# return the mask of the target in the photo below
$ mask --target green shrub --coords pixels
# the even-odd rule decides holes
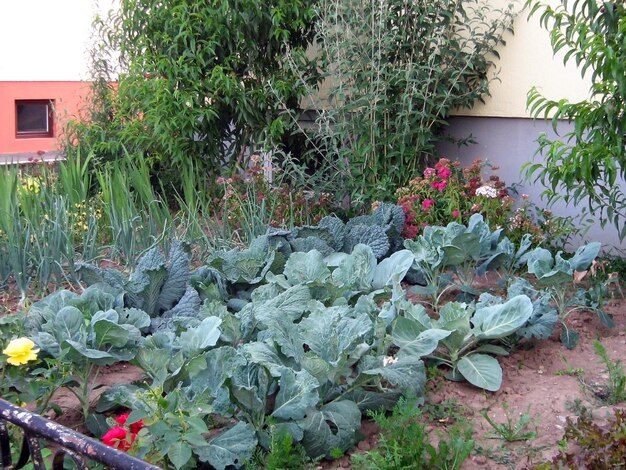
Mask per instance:
[[[375,2],[360,0],[326,0],[317,3],[316,42],[321,54],[318,65],[329,85],[328,94],[315,99],[314,92],[305,102],[308,107],[322,111],[312,131],[316,158],[324,160],[323,168],[331,175],[341,176],[354,201],[390,198],[395,188],[406,184],[434,153],[434,147],[451,111],[457,108],[469,108],[487,93],[492,79],[490,69],[497,56],[496,47],[503,43],[503,34],[510,28],[514,14],[509,3],[500,11],[484,0],[439,0],[426,2],[402,0],[386,0]]]
[[[539,152],[545,156],[545,162],[528,164],[526,168],[527,177],[539,180],[547,187],[544,193],[550,201],[563,200],[576,206],[587,204],[590,213],[599,218],[602,226],[613,223],[621,239],[626,238],[626,196],[619,182],[623,180],[626,168],[626,147],[624,143],[624,129],[626,125],[626,50],[623,45],[626,34],[626,6],[621,2],[586,0],[578,1],[564,0],[555,7],[536,0],[528,0],[527,5],[531,6],[531,15],[540,12],[540,23],[549,31],[554,52],[564,52],[564,62],[574,61],[580,67],[582,75],[588,75],[592,82],[589,99],[572,103],[565,99],[553,100],[542,96],[535,87],[528,93],[528,106],[535,117],[551,118],[553,127],[557,132],[559,120],[573,122],[575,127],[560,138],[551,139],[544,134],[539,138]]]

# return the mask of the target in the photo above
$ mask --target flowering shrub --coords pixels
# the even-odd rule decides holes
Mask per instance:
[[[263,167],[260,156],[251,156],[251,165],[243,174],[237,173],[229,177],[218,177],[216,183],[222,187],[224,191],[220,206],[222,212],[227,220],[236,227],[239,221],[253,217],[263,216],[268,224],[278,227],[291,227],[299,225],[315,224],[323,217],[328,214],[331,200],[328,193],[315,194],[311,191],[294,190],[287,184],[276,180],[280,173],[279,169],[275,167]],[[267,175],[271,171],[275,181],[270,182]],[[254,216],[251,212],[257,212]]]
[[[142,419],[127,426],[126,425],[129,415],[130,414],[126,413],[116,417],[114,421],[120,425],[113,427],[102,436],[102,440],[105,444],[123,451],[128,451],[132,446],[136,438],[137,433],[143,428],[143,423]]]
[[[433,167],[424,169],[423,176],[419,176],[410,181],[408,186],[400,188],[396,191],[397,203],[403,207],[406,217],[406,222],[403,234],[406,238],[414,239],[428,225],[447,225],[451,220],[466,224],[472,214],[480,213],[491,226],[504,226],[511,214],[514,200],[509,194],[503,181],[496,175],[492,175],[486,181],[482,176],[482,169],[486,164],[479,160],[474,161],[470,167],[461,169],[460,163],[443,158]]]

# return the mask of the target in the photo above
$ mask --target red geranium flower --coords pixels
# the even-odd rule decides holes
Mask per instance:
[[[139,420],[139,421],[133,423],[129,426],[131,433],[136,434],[143,428],[143,420]],[[129,416],[129,413],[125,413],[120,415],[115,418],[115,421],[122,426],[124,426]]]
[[[128,439],[128,432],[125,428],[121,427],[114,427],[109,430],[102,438],[102,440],[105,444],[123,451],[128,451],[131,447],[135,439],[135,434],[131,433],[130,439]]]

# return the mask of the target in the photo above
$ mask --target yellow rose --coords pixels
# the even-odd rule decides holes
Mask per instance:
[[[29,361],[36,360],[39,349],[34,349],[35,344],[32,340],[23,337],[12,340],[2,352],[8,357],[7,363],[14,365],[20,365],[25,364]]]

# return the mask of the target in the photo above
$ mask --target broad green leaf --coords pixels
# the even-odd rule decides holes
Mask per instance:
[[[330,276],[330,271],[327,267],[320,252],[316,250],[312,250],[307,253],[295,252],[289,258],[284,269],[284,274],[292,285],[314,283],[324,283]]]
[[[401,250],[382,260],[376,267],[373,272],[372,287],[374,289],[381,289],[392,284],[394,282],[399,283],[406,275],[406,274],[413,264],[415,258],[413,254],[410,250]]]
[[[474,326],[472,333],[479,339],[495,339],[504,337],[511,334],[523,326],[529,319],[533,312],[533,306],[531,301],[526,295],[519,295],[501,304],[483,308],[477,310],[471,319]]]
[[[497,360],[490,356],[482,354],[471,354],[458,361],[457,366],[458,370],[468,382],[480,388],[490,391],[498,391],[502,382],[502,370]]]
[[[319,410],[312,411],[302,420],[297,422],[304,432],[302,443],[310,457],[314,458],[324,456],[329,456],[332,449],[339,449],[344,452],[353,447],[357,439],[357,433],[361,425],[361,413],[357,405],[351,401],[343,400],[327,404]]]
[[[378,374],[407,394],[416,396],[422,396],[423,394],[426,382],[426,374],[424,362],[416,357],[400,357],[394,362],[390,362],[380,367],[363,371],[363,374],[373,375]]]
[[[192,456],[192,452],[190,446],[185,442],[179,440],[178,442],[174,442],[169,448],[167,455],[169,459],[177,470],[182,467],[190,460]]]
[[[575,331],[569,328],[564,325],[563,324],[560,335],[560,339],[563,344],[569,349],[574,349],[578,343],[579,339],[579,334]]]
[[[106,344],[117,348],[122,348],[128,344],[130,335],[128,330],[114,322],[106,320],[99,320],[92,324],[95,335],[95,341],[93,345],[99,349],[104,347]]]
[[[243,345],[240,350],[243,354],[248,357],[250,361],[261,365],[268,369],[268,370],[273,377],[280,377],[284,368],[287,366],[276,350],[271,346],[265,343],[259,342],[251,342]]]
[[[332,275],[333,283],[339,287],[343,287],[352,289],[363,292],[368,292],[371,288],[374,270],[376,266],[376,259],[370,247],[359,243],[350,254],[345,256],[334,271]]]
[[[422,326],[416,321],[403,317],[398,317],[395,322],[392,331],[392,339],[393,343],[400,348],[399,355],[403,357],[409,356],[418,358],[432,353],[437,347],[440,340],[450,335],[450,331],[439,329],[431,329],[424,331]]]
[[[47,331],[54,335],[57,339],[60,344],[65,340],[79,340],[83,336],[85,319],[81,311],[76,308],[71,306],[67,306],[60,309],[56,315],[52,324],[53,331]]]
[[[353,348],[363,340],[373,329],[373,323],[370,317],[365,314],[357,315],[354,319],[347,315],[351,311],[351,307],[331,307],[324,310],[314,312],[300,322],[298,328],[305,344],[317,355],[331,364],[337,367],[346,353],[351,353]]]
[[[272,415],[276,418],[288,420],[292,419],[296,420],[304,418],[308,409],[316,406],[319,400],[319,396],[317,390],[319,383],[312,375],[305,371],[294,372],[292,369],[284,369],[279,382],[279,390]]]
[[[579,247],[571,258],[570,258],[569,262],[573,270],[581,272],[587,270],[598,255],[601,246],[601,242],[593,242],[586,245]]]
[[[207,462],[217,470],[224,470],[229,466],[242,467],[245,462],[251,457],[257,445],[257,439],[255,435],[254,428],[249,424],[238,422],[236,425],[228,429],[212,439],[208,441],[208,446],[193,449],[201,461]]]
[[[196,354],[209,347],[215,346],[221,335],[220,326],[222,321],[219,317],[212,316],[204,319],[197,327],[188,329],[188,330],[180,334],[180,342],[183,352],[189,357]]]
[[[84,344],[70,340],[65,340],[62,346],[69,345],[68,356],[72,361],[83,362],[85,359],[98,365],[110,365],[117,362],[117,358],[109,352],[88,348]],[[134,352],[131,356],[131,359],[134,355]]]

